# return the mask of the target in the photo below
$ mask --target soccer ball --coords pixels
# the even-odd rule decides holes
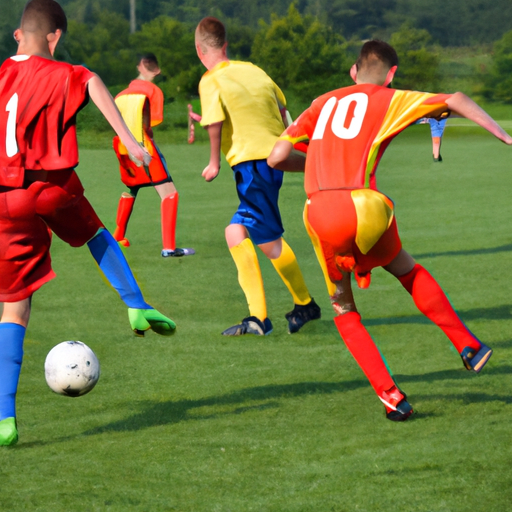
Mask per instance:
[[[55,346],[48,354],[45,361],[45,376],[48,386],[56,393],[67,396],[74,397],[81,396],[91,391],[99,380],[100,372],[100,364],[94,352],[86,345],[79,341],[65,341]]]

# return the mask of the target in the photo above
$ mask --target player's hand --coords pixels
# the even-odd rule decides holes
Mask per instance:
[[[151,161],[152,157],[151,156],[145,147],[141,146],[137,146],[135,150],[135,147],[132,151],[128,151],[129,158],[139,167],[143,165],[148,166]]]
[[[203,170],[202,175],[207,182],[211,182],[212,181],[218,176],[220,169],[220,165],[214,165],[210,164]]]

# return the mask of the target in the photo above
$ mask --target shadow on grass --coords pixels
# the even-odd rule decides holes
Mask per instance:
[[[478,320],[484,319],[491,320],[512,320],[512,305],[502,305],[497,307],[485,308],[476,308],[464,311],[458,311],[460,318],[465,321]],[[390,317],[369,319],[363,318],[363,322],[365,326],[371,326],[391,324],[414,324],[418,323],[423,324],[428,324],[433,323],[422,314],[420,314],[401,317]]]
[[[362,379],[335,383],[325,382],[305,382],[292,384],[270,385],[244,389],[229,394],[194,400],[184,400],[160,402],[141,402],[137,404],[139,412],[127,418],[87,431],[82,435],[95,435],[107,432],[126,431],[134,431],[155,426],[172,424],[192,420],[205,420],[257,410],[261,410],[280,407],[279,400],[307,395],[341,393],[355,390],[369,386],[367,379]],[[454,380],[471,378],[467,371],[460,369],[427,373],[422,375],[396,375],[397,381],[401,383],[414,382],[427,382],[441,380]],[[449,399],[482,402],[499,400],[508,403],[512,403],[512,396],[506,395],[502,396],[488,395],[481,393],[476,394],[465,393],[460,395],[452,394]],[[501,366],[487,369],[486,375],[512,374],[512,366]],[[199,409],[213,406],[220,409],[227,405],[228,409],[207,414],[193,413]],[[264,402],[251,405],[242,405],[248,402]],[[229,406],[241,405],[233,409]]]
[[[492,254],[500,252],[507,252],[512,251],[512,244],[507,244],[492,248],[483,248],[475,249],[459,250],[449,251],[433,253],[428,253],[416,254],[412,256],[417,259],[426,258],[446,256],[466,256],[477,255]]]
[[[355,390],[369,386],[368,380],[362,379],[340,382],[304,382],[291,384],[269,385],[243,389],[229,394],[193,400],[146,401],[136,402],[131,405],[140,411],[128,417],[83,432],[81,436],[91,436],[105,433],[138,431],[151,427],[176,424],[181,422],[213,419],[228,415],[236,415],[252,411],[261,411],[280,407],[280,400],[308,395],[341,393]],[[415,375],[394,375],[400,386],[412,382],[430,382],[444,380],[462,380],[478,377],[462,368],[446,370]],[[415,395],[425,400],[442,398],[451,401],[461,400],[466,404],[498,401],[508,404],[512,404],[512,396],[508,394],[498,395],[465,392],[458,394]],[[15,449],[28,449],[32,447],[48,445],[71,440],[78,436],[70,435],[46,441],[38,441],[17,445]],[[485,376],[512,375],[512,366],[504,365],[497,367],[486,368]],[[208,414],[197,412],[200,408],[216,407],[217,411]],[[430,414],[415,414],[415,420],[431,416]],[[257,402],[250,405],[244,405],[248,402]]]

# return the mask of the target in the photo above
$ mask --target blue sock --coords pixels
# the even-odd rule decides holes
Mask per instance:
[[[109,282],[118,293],[123,301],[128,307],[138,309],[152,309],[152,307],[146,303],[138,284],[117,242],[109,232],[105,229],[101,229],[87,244],[91,253]]]
[[[16,395],[23,357],[23,344],[26,328],[20,325],[13,323],[0,323],[0,421],[10,417],[15,417],[15,405]]]

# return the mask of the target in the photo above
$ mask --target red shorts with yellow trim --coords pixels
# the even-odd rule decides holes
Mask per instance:
[[[25,188],[0,192],[0,302],[15,302],[28,298],[44,284],[54,278],[55,274],[51,267],[50,248],[52,231],[71,246],[77,247],[83,245],[92,238],[103,225],[90,204],[83,194],[83,187],[74,170],[49,172],[45,181],[27,182]]]
[[[131,188],[157,185],[168,182],[172,182],[172,178],[167,168],[167,165],[164,157],[152,139],[146,137],[144,142],[146,148],[152,157],[150,164],[146,169],[142,166],[137,166],[128,156],[126,149],[117,136],[113,140],[113,147],[120,164],[120,169],[121,180],[127,187]]]
[[[392,201],[378,191],[367,189],[356,190],[331,190],[317,192],[309,198],[306,207],[305,217],[311,236],[316,238],[317,245],[321,247],[329,276],[332,281],[338,281],[342,279],[341,271],[352,272],[363,275],[369,272],[375,267],[387,265],[397,256],[402,247],[397,228]]]

